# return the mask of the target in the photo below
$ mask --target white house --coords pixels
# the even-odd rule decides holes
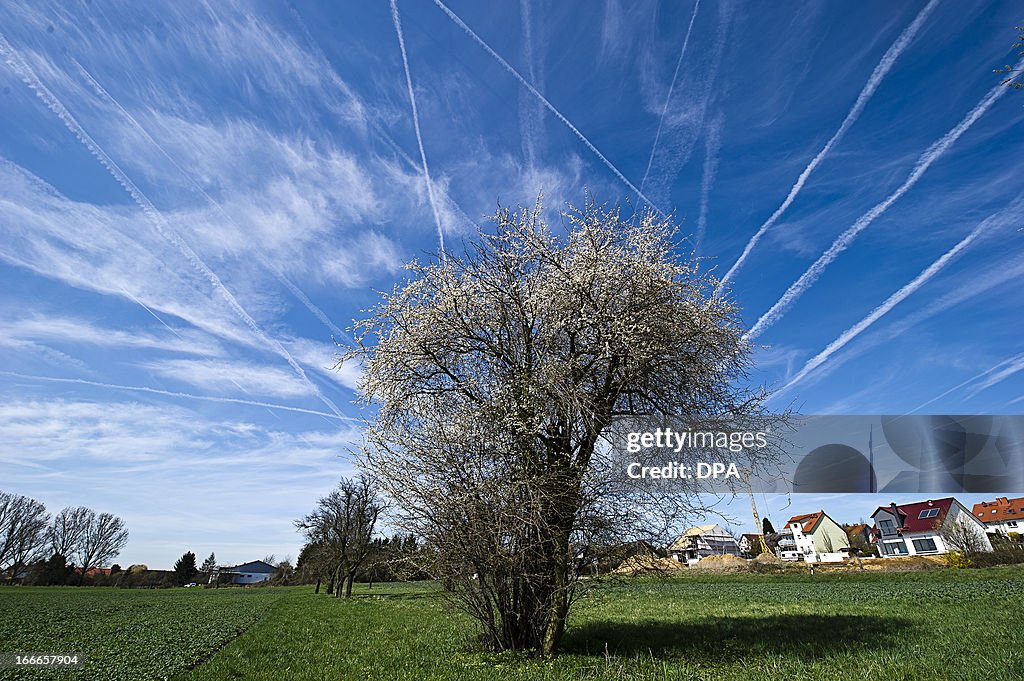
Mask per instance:
[[[1024,534],[1024,497],[1010,499],[1006,497],[998,497],[995,501],[975,503],[971,514],[984,524],[988,533],[995,533],[1008,534],[1013,533]]]
[[[227,567],[222,567],[218,571],[221,576],[225,575],[229,576],[232,584],[253,584],[265,581],[270,580],[277,571],[276,567],[261,560],[235,566]]]
[[[762,543],[763,539],[761,534],[743,534],[740,539],[739,544],[741,555],[746,556],[758,556],[762,551]]]
[[[876,536],[880,557],[918,555],[933,555],[946,553],[953,549],[947,540],[951,533],[976,535],[975,539],[981,550],[992,551],[992,546],[985,532],[985,525],[953,497],[899,505],[894,503],[887,507],[879,507],[871,516],[876,523],[872,533]]]
[[[737,556],[741,555],[739,545],[734,537],[724,528],[716,524],[709,524],[691,528],[687,530],[668,547],[669,555],[677,561],[693,564],[707,556],[728,554]]]
[[[809,562],[841,562],[847,555],[843,550],[849,547],[849,539],[844,529],[823,511],[814,513],[794,516],[787,522],[786,528],[782,531],[778,546],[780,557],[784,560],[803,560]]]

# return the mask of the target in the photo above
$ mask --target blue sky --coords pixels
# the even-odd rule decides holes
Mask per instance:
[[[358,369],[332,370],[334,342],[360,311],[401,278],[401,262],[462,245],[496,205],[530,204],[542,189],[549,207],[583,200],[585,187],[601,200],[653,206],[682,220],[693,247],[728,281],[758,344],[756,380],[781,389],[773,404],[811,413],[1020,413],[1024,405],[1024,357],[1021,339],[1024,196],[1019,170],[1024,94],[999,88],[993,69],[1018,58],[1012,47],[1021,11],[1013,2],[789,3],[760,6],[730,2],[399,2],[394,16],[388,3],[136,3],[78,0],[0,5],[0,459],[0,487],[40,498],[52,509],[81,503],[125,517],[133,538],[118,562],[167,567],[186,550],[232,562],[299,552],[292,522],[351,469],[344,456],[359,438],[354,392]],[[847,497],[764,500],[773,516],[826,508],[839,521],[866,517],[881,500]],[[747,500],[729,505],[741,526]]]

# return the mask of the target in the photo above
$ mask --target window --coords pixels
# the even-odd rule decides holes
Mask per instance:
[[[928,538],[924,539],[916,539],[912,541],[916,552],[918,553],[933,552],[937,550],[937,548],[934,539]]]
[[[904,542],[900,541],[891,541],[882,543],[882,550],[885,555],[905,555],[909,553]]]
[[[922,510],[919,515],[919,519],[925,519],[934,518],[938,515],[939,509],[937,508],[931,508]]]
[[[1007,524],[1008,527],[1017,527],[1018,525],[1017,521],[1008,521]]]
[[[879,521],[879,526],[881,530],[883,535],[890,535],[895,534],[895,526],[893,520],[884,519]]]

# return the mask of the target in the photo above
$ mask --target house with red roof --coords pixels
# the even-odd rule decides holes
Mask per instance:
[[[87,577],[106,576],[111,576],[111,568],[90,567],[85,573]],[[73,572],[78,575],[82,574],[81,568],[77,566],[73,568]]]
[[[985,525],[953,497],[898,505],[893,503],[888,506],[879,507],[871,516],[874,521],[873,533],[876,538],[880,557],[942,554],[959,548],[951,544],[951,535],[972,535],[980,550],[992,551],[992,546],[985,532]]]
[[[1024,534],[1024,497],[1011,499],[1006,497],[998,497],[995,501],[987,502],[982,502],[975,504],[971,514],[984,524],[987,532],[1006,534],[1013,533]]]
[[[843,526],[851,542],[861,541],[865,546],[869,546],[873,540],[870,527],[866,524],[860,523],[859,524],[845,525]]]
[[[850,542],[845,530],[822,510],[814,513],[793,516],[787,521],[786,528],[781,534],[779,545],[780,557],[784,560],[802,560],[808,562],[841,562],[847,555],[843,550],[849,548]]]

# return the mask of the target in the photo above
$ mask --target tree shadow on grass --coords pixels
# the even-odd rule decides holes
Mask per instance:
[[[906,619],[866,615],[794,615],[711,617],[688,622],[647,621],[643,622],[626,622],[604,621],[586,623],[567,632],[563,649],[565,653],[579,655],[643,656],[664,659],[686,659],[694,662],[709,661],[729,661],[764,654],[781,654],[806,660],[821,658],[852,647],[876,648],[888,640],[905,637],[913,624]]]

